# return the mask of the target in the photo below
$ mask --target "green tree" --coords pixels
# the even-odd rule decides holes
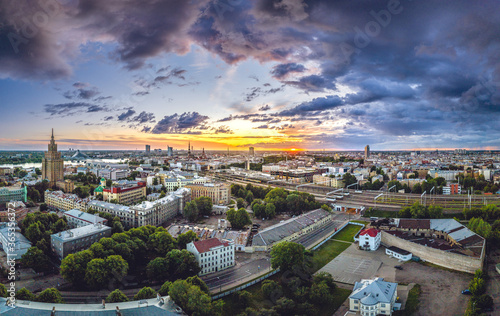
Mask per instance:
[[[428,207],[428,210],[429,218],[433,219],[437,219],[442,218],[443,214],[443,209],[441,206],[437,205],[432,205]]]
[[[253,191],[247,191],[247,193],[245,197],[246,202],[249,204],[253,201],[254,197],[253,193],[251,192]]]
[[[147,299],[154,298],[156,297],[156,293],[152,288],[148,287],[144,287],[134,296],[134,300],[142,300]]]
[[[475,300],[476,304],[475,306],[481,310],[487,309],[493,307],[493,300],[491,296],[486,294],[482,294]]]
[[[249,307],[252,301],[252,295],[250,292],[243,290],[244,291],[239,291],[235,293],[236,298],[238,306],[242,309],[244,309],[247,307]]]
[[[470,282],[469,287],[469,289],[473,296],[479,296],[485,293],[485,284],[484,279],[480,278],[475,278]]]
[[[38,240],[43,239],[44,235],[42,232],[40,227],[42,224],[38,221],[39,222],[32,223],[26,230],[25,237],[33,243],[36,243]]]
[[[274,204],[272,203],[267,203],[265,207],[265,214],[267,218],[271,219],[275,217],[276,215],[276,208]]]
[[[60,273],[64,279],[74,284],[80,284],[81,281],[84,280],[87,267],[88,264],[94,257],[93,253],[89,250],[84,250],[74,254],[70,254],[61,260]]]
[[[108,187],[108,188],[112,186],[113,181],[111,179],[107,179],[106,182],[106,187]]]
[[[16,298],[16,300],[21,300],[34,301],[35,299],[35,295],[32,294],[29,290],[24,287],[17,291],[15,296]]]
[[[168,263],[169,272],[170,276],[174,276],[177,278],[186,278],[198,274],[201,270],[199,266],[195,256],[190,252],[184,249],[182,250],[174,249],[168,253],[165,257]]]
[[[161,232],[156,232],[149,237],[148,244],[148,248],[155,251],[158,256],[164,256],[170,251],[175,248],[175,240],[168,232],[164,231],[159,231]]]
[[[128,297],[121,291],[118,289],[116,289],[113,291],[107,296],[106,301],[108,303],[112,303],[125,302],[129,301]]]
[[[24,266],[32,268],[37,272],[41,272],[46,271],[49,267],[49,261],[48,257],[44,254],[42,250],[32,245],[25,254],[23,254],[21,258],[21,262]]]
[[[243,198],[239,198],[235,201],[237,202],[237,207],[238,209],[246,207],[245,206],[245,200]]]
[[[326,204],[322,204],[321,209],[326,210],[324,211],[332,212],[332,208]]]
[[[106,260],[99,258],[95,258],[97,259],[93,259],[88,263],[85,275],[85,280],[88,286],[92,288],[97,288],[104,287],[108,283],[110,278],[110,274],[107,269]]]
[[[213,303],[209,295],[204,292],[197,286],[190,284],[185,280],[176,280],[171,286],[169,291],[169,295],[183,310],[185,312],[190,315],[216,315],[216,310],[221,308],[220,303],[217,303],[218,307]]]
[[[241,207],[238,211],[234,211],[234,209],[229,210],[227,216],[228,221],[231,223],[231,227],[234,229],[239,229],[243,228],[247,225],[251,224],[252,222],[249,215],[245,209]]]
[[[177,245],[179,249],[186,249],[186,245],[191,242],[193,241],[197,241],[199,239],[196,234],[196,233],[190,230],[186,232],[181,234],[177,237]]]
[[[128,262],[121,257],[123,256],[117,255],[112,255],[108,257],[105,260],[106,269],[109,274],[109,279],[114,278],[119,281],[123,280],[123,279],[127,274],[129,267]]]
[[[167,296],[171,285],[172,285],[172,282],[168,281],[166,281],[161,287],[158,291],[158,293],[162,296]]]
[[[161,280],[159,281],[167,280],[170,276],[169,262],[166,258],[162,257],[157,257],[149,262],[146,268],[146,272],[149,279],[152,280]]]
[[[158,185],[158,179],[155,177],[154,176],[152,184],[155,186]]]
[[[183,211],[183,216],[189,220],[189,221],[194,222],[197,220],[199,212],[198,209],[197,205],[195,201],[193,201],[186,203],[186,204]]]
[[[282,241],[273,247],[271,251],[271,264],[273,269],[279,268],[283,271],[289,270],[296,266],[303,266],[304,260],[305,248],[300,244],[286,241]]]
[[[274,301],[280,297],[283,296],[283,291],[281,286],[276,282],[272,280],[264,280],[261,286],[261,290],[265,298],[269,299]]]
[[[189,283],[193,285],[197,286],[204,292],[209,295],[210,293],[209,288],[203,280],[201,279],[196,275],[189,277],[185,280]]]
[[[41,302],[50,303],[63,303],[62,297],[60,293],[57,289],[53,288],[48,288],[43,291],[38,295],[37,300],[37,301]]]
[[[199,214],[205,216],[209,216],[211,213],[213,208],[213,204],[211,198],[209,197],[203,196],[196,199],[195,200],[198,210]]]
[[[117,233],[121,233],[125,231],[123,224],[119,221],[114,221],[113,224],[112,228],[112,232],[113,234]]]
[[[491,235],[492,229],[490,224],[486,222],[481,218],[473,218],[469,221],[468,226],[469,230],[470,229],[481,236],[485,238],[487,238]]]
[[[7,297],[8,293],[7,294],[7,290],[4,284],[0,283],[0,297]]]
[[[347,186],[352,184],[357,183],[357,180],[355,176],[350,173],[344,173],[342,179],[344,183],[344,187],[348,187]]]

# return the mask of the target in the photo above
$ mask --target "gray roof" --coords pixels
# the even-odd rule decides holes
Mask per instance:
[[[397,283],[383,281],[383,278],[376,278],[372,280],[361,280],[361,282],[356,282],[352,294],[348,297],[351,299],[356,299],[360,300],[362,304],[367,305],[374,305],[380,303],[390,303],[392,299],[397,288]]]
[[[274,225],[263,230],[253,237],[252,246],[265,246],[270,245],[283,239],[313,224],[318,220],[319,220],[331,214],[329,212],[322,209],[317,209],[301,215],[297,217],[289,219],[281,223]]]
[[[64,215],[75,217],[82,220],[92,223],[103,222],[107,220],[103,218],[96,215],[81,211],[82,210],[77,209],[73,209],[66,212],[64,212]]]
[[[130,212],[130,208],[127,206],[122,205],[118,204],[115,204],[107,202],[95,200],[92,200],[87,203],[88,206],[97,206],[111,210],[122,212]]]
[[[430,228],[437,231],[441,231],[445,232],[452,238],[459,243],[461,240],[477,235],[475,233],[460,223],[453,219],[430,219]]]
[[[156,298],[140,301],[141,303],[139,307],[139,301],[135,301],[119,303],[108,303],[104,310],[101,304],[58,304],[34,302],[18,300],[15,307],[6,306],[5,302],[6,298],[0,298],[0,315],[4,316],[22,316],[26,315],[35,316],[45,316],[50,315],[53,307],[56,307],[56,316],[74,316],[116,316],[116,307],[119,306],[122,316],[165,316],[182,315],[182,311],[169,300],[169,297],[164,297],[166,303],[160,306]]]
[[[82,237],[92,235],[99,232],[104,232],[111,229],[111,227],[104,225],[99,224],[97,225],[92,224],[68,230],[58,233],[50,235],[51,237],[64,240],[64,241],[68,241],[74,239],[78,239]]]

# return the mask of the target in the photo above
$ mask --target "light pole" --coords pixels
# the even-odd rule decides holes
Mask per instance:
[[[220,277],[217,277],[217,279],[219,283],[219,295],[221,292],[221,288],[222,284],[220,282]]]

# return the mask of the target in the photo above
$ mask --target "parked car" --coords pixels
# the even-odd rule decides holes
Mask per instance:
[[[472,294],[469,289],[466,289],[461,292],[461,293],[465,295],[471,295]]]
[[[399,265],[397,265],[395,266],[393,267],[399,270],[403,270],[403,267]]]

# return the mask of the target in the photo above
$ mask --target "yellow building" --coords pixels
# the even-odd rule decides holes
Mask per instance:
[[[203,184],[191,184],[184,187],[191,189],[192,200],[193,199],[203,196],[211,197],[213,204],[228,204],[230,201],[230,186],[225,183],[207,183]]]
[[[61,181],[57,181],[56,184],[56,186],[60,189],[65,191],[63,192],[69,193],[73,192],[74,188],[74,183],[73,181],[68,179],[68,180]]]
[[[57,144],[55,143],[53,129],[52,130],[52,134],[50,142],[48,146],[48,151],[45,152],[45,156],[42,161],[42,179],[48,179],[50,187],[54,187],[58,181],[64,181],[64,163],[60,152],[57,151]]]

